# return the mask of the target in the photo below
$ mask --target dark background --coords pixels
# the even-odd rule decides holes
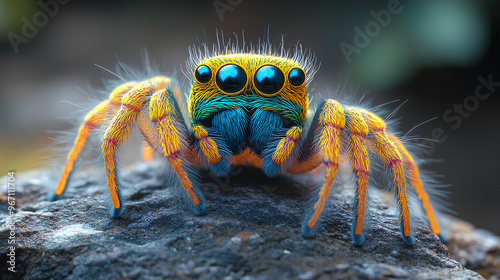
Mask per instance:
[[[413,130],[410,135],[431,138],[433,133],[443,132],[446,138],[442,143],[418,142],[433,146],[430,150],[422,147],[419,154],[443,161],[426,165],[426,169],[443,175],[442,182],[449,184],[451,208],[461,217],[480,227],[500,233],[500,149],[499,145],[500,127],[500,87],[485,100],[479,102],[454,130],[452,122],[446,122],[442,115],[454,106],[471,100],[479,83],[478,76],[500,81],[499,56],[499,1],[449,0],[400,1],[400,12],[392,15],[386,26],[375,32],[369,44],[351,56],[352,62],[348,63],[340,48],[342,42],[354,45],[355,26],[363,30],[374,19],[371,11],[387,10],[388,0],[374,1],[195,1],[72,1],[59,7],[47,21],[42,23],[27,41],[19,45],[17,54],[9,38],[16,34],[23,37],[23,26],[43,10],[38,1],[1,0],[0,6],[0,168],[3,175],[9,170],[21,171],[44,166],[40,158],[51,152],[43,149],[51,144],[49,130],[65,130],[71,127],[63,116],[70,115],[77,107],[63,101],[86,105],[89,98],[78,89],[89,85],[94,88],[102,88],[102,80],[115,78],[93,64],[115,70],[117,63],[115,52],[121,61],[141,69],[144,48],[148,49],[150,58],[161,66],[161,70],[184,79],[180,69],[188,55],[188,46],[207,40],[209,44],[216,42],[216,30],[223,31],[226,38],[236,33],[240,39],[244,29],[246,41],[257,41],[269,26],[271,43],[279,43],[283,34],[286,46],[293,46],[299,41],[303,46],[312,50],[322,64],[316,78],[313,96],[334,91],[348,81],[344,95],[345,99],[358,100],[368,90],[365,99],[371,99],[373,105],[399,100],[386,106],[389,112],[407,100],[395,117],[401,120],[399,130],[404,134],[418,124],[432,118],[436,119]],[[219,14],[213,3],[229,5],[230,9]]]

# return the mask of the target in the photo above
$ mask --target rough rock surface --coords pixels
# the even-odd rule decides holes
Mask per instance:
[[[449,227],[449,240],[446,244],[450,253],[452,258],[458,261],[464,266],[479,273],[485,278],[493,280],[500,279],[500,237],[496,236],[491,232],[481,229],[477,229],[469,223],[456,219],[450,219],[448,225],[444,225]]]
[[[6,192],[0,193],[0,239],[4,245],[0,247],[1,279],[190,279],[364,279],[399,278],[436,279],[482,279],[479,273],[466,269],[463,265],[493,279],[499,275],[500,242],[498,237],[458,221],[451,222],[450,240],[451,257],[443,243],[419,222],[415,225],[416,241],[414,246],[406,246],[399,235],[398,222],[385,203],[374,202],[365,244],[360,247],[352,245],[350,239],[350,194],[341,191],[331,197],[331,202],[325,209],[321,224],[313,238],[305,239],[300,235],[300,226],[307,200],[304,186],[288,178],[268,179],[258,169],[246,168],[239,175],[217,180],[206,174],[203,179],[207,202],[207,215],[196,216],[188,210],[170,181],[162,177],[162,167],[154,163],[140,163],[123,172],[123,186],[130,191],[125,196],[126,209],[119,219],[109,219],[98,178],[82,171],[73,177],[73,182],[62,200],[51,202],[45,201],[47,188],[55,184],[55,177],[47,171],[33,171],[18,177],[16,181],[16,215],[8,215]],[[14,220],[16,226],[15,273],[8,271],[7,256],[9,249],[6,245],[10,232],[8,226]]]

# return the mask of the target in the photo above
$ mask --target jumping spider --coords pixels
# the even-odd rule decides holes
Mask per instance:
[[[325,176],[321,186],[314,195],[316,200],[302,224],[302,235],[310,236],[327,199],[341,160],[342,146],[346,146],[345,153],[356,177],[352,234],[353,242],[358,245],[364,243],[363,230],[368,179],[371,175],[370,153],[374,153],[390,173],[398,206],[402,239],[408,244],[413,244],[407,187],[413,187],[422,205],[433,233],[439,234],[440,230],[429,197],[424,189],[417,165],[405,147],[395,135],[387,132],[385,122],[375,114],[364,109],[343,105],[332,99],[323,100],[315,111],[309,109],[308,86],[316,70],[314,56],[304,54],[299,47],[293,56],[286,52],[272,52],[270,45],[254,50],[227,47],[211,53],[205,45],[205,52],[195,48],[187,64],[188,72],[191,79],[187,115],[183,115],[181,108],[186,107],[186,101],[179,87],[167,77],[158,76],[139,82],[127,82],[114,89],[109,96],[85,116],[57,186],[51,198],[56,199],[62,195],[73,167],[92,129],[107,119],[112,118],[102,140],[102,151],[108,188],[112,199],[111,217],[119,217],[123,208],[116,168],[116,150],[136,124],[149,144],[146,148],[163,156],[172,167],[185,190],[191,207],[197,215],[205,212],[205,201],[199,186],[196,167],[206,167],[216,176],[226,176],[232,165],[244,161],[260,167],[267,177],[274,177],[284,173],[306,173],[321,167],[325,169]]]

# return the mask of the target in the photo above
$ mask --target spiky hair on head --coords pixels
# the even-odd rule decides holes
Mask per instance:
[[[211,47],[207,41],[198,45],[193,45],[188,48],[189,56],[186,62],[186,69],[182,71],[191,84],[194,80],[194,72],[197,66],[204,61],[212,57],[233,54],[244,54],[255,55],[272,56],[287,59],[293,61],[301,67],[306,72],[306,86],[312,81],[315,74],[318,70],[320,65],[315,55],[309,48],[304,48],[298,41],[294,47],[285,47],[283,35],[278,46],[273,45],[270,41],[268,35],[261,39],[256,43],[251,42],[247,43],[244,38],[243,33],[241,42],[234,33],[235,39],[229,38],[226,42],[222,31],[220,39],[217,31],[217,43],[213,43]]]

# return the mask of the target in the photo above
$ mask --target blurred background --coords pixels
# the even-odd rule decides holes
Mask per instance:
[[[208,1],[162,1],[0,0],[0,143],[0,175],[14,169],[18,173],[43,166],[44,147],[52,145],[50,130],[65,130],[73,128],[65,117],[80,109],[66,101],[76,104],[88,104],[90,98],[78,88],[103,88],[103,80],[116,78],[93,64],[116,70],[117,58],[124,63],[143,69],[143,50],[147,48],[150,59],[158,64],[165,74],[177,73],[181,81],[185,79],[181,72],[188,54],[188,46],[206,41],[210,44],[216,42],[216,30],[223,31],[226,38],[244,33],[246,41],[256,42],[269,26],[271,42],[278,44],[283,34],[286,46],[293,46],[298,42],[315,53],[322,66],[315,78],[314,96],[334,91],[347,82],[343,97],[348,100],[370,99],[373,105],[396,101],[385,106],[389,112],[408,100],[393,117],[402,120],[398,130],[404,134],[425,120],[435,119],[412,130],[409,135],[436,139],[440,143],[412,140],[423,147],[417,152],[425,158],[443,160],[429,163],[425,168],[443,176],[442,183],[451,184],[449,200],[459,217],[500,234],[500,123],[500,70],[499,65],[500,1],[454,0],[303,1],[212,0]]]

